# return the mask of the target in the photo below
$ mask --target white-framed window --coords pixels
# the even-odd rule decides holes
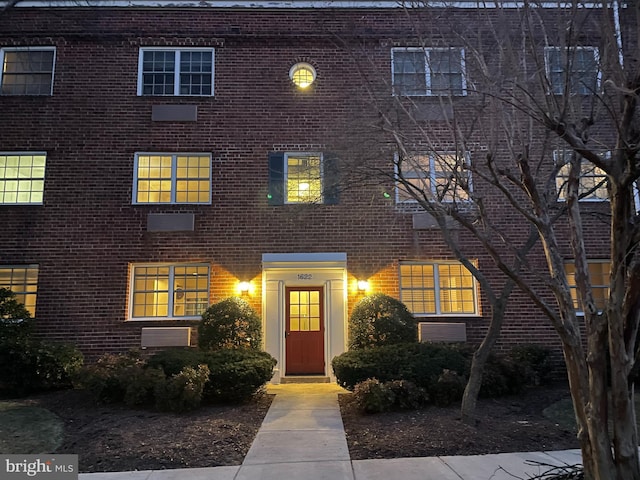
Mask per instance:
[[[129,320],[149,319],[191,319],[198,318],[209,306],[209,266],[204,264],[140,264],[131,266],[130,297]]]
[[[0,152],[0,205],[31,204],[43,204],[46,157],[46,152]]]
[[[322,153],[285,153],[285,159],[284,163],[285,173],[285,203],[322,203],[323,182]]]
[[[416,199],[409,193],[414,186],[416,191],[424,191],[429,196],[439,201],[448,202],[465,202],[469,200],[469,193],[471,189],[471,173],[468,167],[470,155],[453,152],[431,152],[427,153],[417,153],[401,158],[396,154],[395,164],[397,180],[396,185],[396,203],[416,203]],[[402,183],[401,179],[413,186],[412,188]]]
[[[139,57],[138,96],[212,96],[214,92],[214,48],[182,48],[148,47],[140,49]]]
[[[604,310],[609,296],[610,282],[610,260],[588,260],[588,267],[591,283],[591,287],[596,307],[600,311]],[[583,313],[584,309],[579,300],[577,290],[575,276],[575,262],[565,262],[564,266],[567,279],[571,290],[571,294],[575,308],[578,313]]]
[[[597,92],[600,74],[598,49],[594,47],[583,46],[566,48],[558,47],[545,47],[545,59],[546,71],[552,94],[557,95],[570,94],[589,95]]]
[[[465,55],[464,49],[459,47],[435,48],[427,48],[408,47],[404,48],[392,48],[391,55],[393,94],[407,96],[438,96],[447,95],[462,96],[466,94]]]
[[[2,66],[0,73],[0,95],[18,95],[51,96],[53,92],[53,80],[56,51],[55,47],[13,47],[0,49],[0,62]]]
[[[404,262],[400,264],[400,290],[401,300],[415,316],[451,316],[478,315],[477,283],[474,277],[461,263],[454,261],[434,261],[432,262]]]
[[[607,177],[604,171],[584,159],[581,163],[581,172],[579,180],[579,188],[578,193],[580,197],[580,201],[609,201],[609,196],[607,186]],[[570,150],[554,150],[554,161],[560,168],[556,176],[556,188],[559,201],[566,201],[567,185],[569,176],[571,155],[576,153]],[[609,156],[606,152],[603,157]]]
[[[38,265],[0,265],[0,288],[8,288],[14,293],[16,300],[23,304],[32,316],[35,318],[38,281]]]
[[[334,205],[339,203],[340,182],[337,156],[329,152],[268,152],[268,186],[267,197],[269,205],[302,204],[315,204]]]
[[[211,155],[203,153],[136,153],[134,167],[133,204],[211,204]]]

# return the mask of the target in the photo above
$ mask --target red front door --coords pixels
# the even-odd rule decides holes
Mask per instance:
[[[285,333],[286,341],[286,375],[325,374],[324,358],[324,328],[323,287],[286,287],[286,329]]]

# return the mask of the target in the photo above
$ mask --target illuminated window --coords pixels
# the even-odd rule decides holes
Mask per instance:
[[[150,153],[138,153],[135,158],[133,204],[154,203],[183,204],[211,204],[211,156],[207,154],[172,154]]]
[[[0,49],[0,60],[2,67],[0,74],[0,91],[2,95],[31,95],[48,96],[52,95],[53,85],[53,76],[55,56],[55,47],[31,47],[29,48],[6,48]]]
[[[14,293],[16,300],[25,305],[32,317],[35,317],[36,311],[36,304],[38,277],[38,265],[29,265],[27,266],[0,266],[0,288],[8,288]]]
[[[595,301],[596,307],[599,311],[604,310],[609,296],[610,272],[610,262],[607,260],[592,260],[588,262],[588,267],[591,283],[592,293]],[[577,290],[575,278],[575,265],[572,261],[564,264],[568,282],[571,289],[571,294],[574,304],[574,308],[579,312],[583,312],[584,308],[580,303]]]
[[[140,50],[139,63],[138,95],[201,96],[213,96],[214,55],[214,50],[210,48],[175,49],[169,48],[144,48]]]
[[[579,182],[579,189],[578,193],[581,201],[607,201],[609,198],[607,187],[607,178],[605,172],[588,161],[584,160],[581,163],[581,172]],[[556,177],[556,187],[559,200],[566,200],[567,186],[567,182],[569,177],[570,167],[569,163],[573,152],[570,150],[554,150],[554,159],[557,164],[561,163],[562,165]],[[602,154],[604,156],[609,154]]]
[[[427,154],[415,154],[405,158],[396,157],[396,176],[412,186],[405,185],[398,179],[397,184],[397,203],[411,203],[417,200],[410,194],[410,190],[421,196],[421,192],[426,193],[427,198],[433,198],[434,200],[448,202],[469,200],[468,193],[471,188],[470,170],[467,168],[468,160],[467,156],[454,153],[440,152],[434,152]]]
[[[43,202],[45,167],[46,163],[46,153],[42,152],[36,153],[26,153],[0,152],[0,204],[42,204]]]
[[[416,96],[449,95],[459,96],[466,95],[465,64],[464,49],[452,47],[450,48],[395,48],[391,50],[393,91],[395,95]]]
[[[309,203],[329,205],[339,204],[340,184],[338,161],[337,157],[330,153],[298,153],[270,152],[268,156],[268,182],[267,199],[269,205],[276,205]]]
[[[185,264],[183,265],[137,265],[132,268],[131,303],[130,314],[130,319],[155,318],[191,318],[200,316],[206,309],[209,303],[209,266],[197,264]]]
[[[315,80],[316,76],[316,72],[313,66],[307,63],[298,63],[291,68],[289,74],[292,81],[295,85],[303,89],[311,85]]]
[[[476,281],[470,272],[461,264],[457,262],[447,262],[437,263],[401,263],[400,268],[400,286],[401,300],[414,315],[474,315],[478,313],[477,304]]]
[[[548,47],[545,50],[545,61],[548,80],[550,84],[552,94],[561,95],[565,93],[585,95],[596,93],[599,79],[599,66],[598,49],[594,47],[574,47],[570,48]]]
[[[320,154],[285,154],[286,203],[322,203],[322,158]]]

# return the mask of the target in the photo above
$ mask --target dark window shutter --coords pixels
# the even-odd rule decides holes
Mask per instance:
[[[268,156],[268,166],[269,170],[268,185],[268,192],[267,196],[269,205],[280,205],[284,204],[284,153],[280,152],[270,152]]]
[[[340,192],[338,160],[337,156],[332,153],[324,153],[323,158],[324,165],[323,166],[323,172],[324,176],[323,181],[323,194],[324,204],[331,205],[339,204],[339,196]]]

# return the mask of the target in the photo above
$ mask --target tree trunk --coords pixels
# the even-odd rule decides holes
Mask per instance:
[[[469,378],[466,385],[462,400],[461,409],[461,418],[463,423],[472,424],[475,422],[475,412],[477,400],[482,383],[483,374],[485,365],[494,346],[499,337],[504,318],[505,311],[508,298],[515,283],[509,280],[505,286],[502,296],[494,304],[492,308],[492,316],[489,328],[482,342],[478,348],[474,353],[471,364]]]

